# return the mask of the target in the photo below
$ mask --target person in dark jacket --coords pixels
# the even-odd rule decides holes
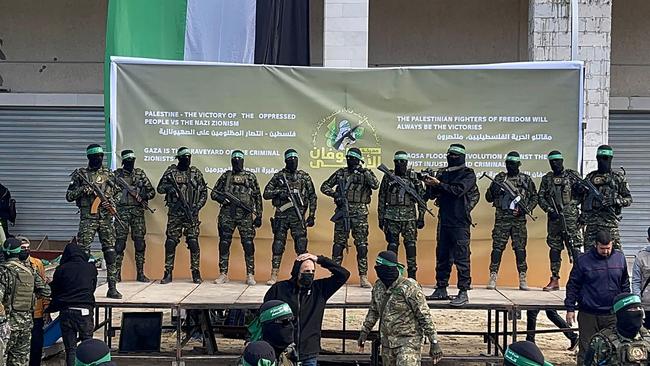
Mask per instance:
[[[292,268],[290,279],[276,283],[269,289],[264,298],[265,302],[271,300],[280,300],[286,302],[291,308],[295,317],[294,332],[294,337],[299,354],[299,358],[303,366],[315,366],[320,349],[321,328],[326,301],[343,286],[350,276],[350,272],[327,257],[306,253],[297,257]],[[315,272],[315,263],[331,272],[331,277],[314,280]]]
[[[49,312],[60,312],[59,317],[66,354],[66,366],[75,366],[75,355],[78,338],[82,341],[92,338],[94,325],[93,312],[95,305],[94,291],[97,285],[97,277],[98,273],[94,263],[90,263],[88,255],[80,246],[74,243],[69,243],[65,248],[59,265],[54,272],[50,286],[52,290],[52,300],[47,310]]]
[[[432,177],[424,177],[424,182],[427,187],[427,198],[434,200],[439,207],[439,218],[436,253],[436,289],[433,294],[427,297],[428,300],[445,300],[449,298],[447,291],[452,264],[455,264],[458,274],[458,296],[451,301],[452,306],[463,306],[469,301],[467,293],[471,285],[470,262],[470,227],[472,223],[470,212],[476,205],[480,197],[476,182],[476,176],[473,170],[465,165],[465,158],[466,154],[464,146],[460,144],[452,144],[447,151],[447,157],[448,167],[440,170]]]
[[[606,328],[614,326],[617,318],[611,312],[615,297],[621,293],[630,291],[630,284],[625,256],[621,251],[613,249],[610,233],[606,231],[599,231],[596,236],[596,245],[583,255],[574,263],[567,286],[565,304],[567,310],[566,321],[570,327],[575,323],[576,304],[579,311],[577,319],[579,332],[578,366],[584,363],[584,355],[589,346],[590,339],[596,333]]]
[[[0,227],[3,231],[5,238],[14,237],[8,233],[9,222],[15,223],[15,202],[13,202],[9,189],[0,183]]]

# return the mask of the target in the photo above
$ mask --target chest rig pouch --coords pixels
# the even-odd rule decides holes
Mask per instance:
[[[245,173],[241,173],[237,174],[231,173],[226,183],[226,190],[228,190],[243,202],[247,204],[251,203],[252,186],[250,181]]]
[[[6,264],[12,267],[13,271],[17,273],[17,277],[15,283],[15,290],[13,295],[12,308],[13,310],[25,312],[32,310],[34,286],[34,276],[32,271],[24,265],[14,261],[10,261]]]
[[[602,196],[602,201],[610,200],[614,195],[614,189],[612,183],[612,179],[606,175],[596,174],[590,178],[591,183],[593,184]],[[596,195],[593,191],[589,191],[586,198],[584,202],[583,209],[587,211],[597,209],[599,209],[603,206],[600,199]]]
[[[406,192],[397,182],[391,180],[388,184],[388,201],[387,199],[389,205],[403,205],[407,206],[411,205],[415,203],[411,195]],[[399,177],[405,182],[413,189],[415,189],[415,185],[414,185],[412,180],[414,173],[410,172],[404,177]]]
[[[619,348],[619,359],[626,365],[632,365],[645,364],[648,358],[648,343],[642,340],[639,340],[624,344]]]
[[[557,208],[561,209],[571,202],[571,183],[566,177],[562,176],[553,176],[552,180],[553,186],[553,194],[555,201],[560,207]]]
[[[363,173],[353,173],[347,175],[347,198],[350,203],[366,203],[366,204],[370,202],[370,190],[365,187],[365,183],[366,179]]]
[[[523,197],[524,193],[522,178],[518,176],[511,179],[507,178],[507,177],[502,180],[502,184],[509,190],[513,193],[515,197],[513,198],[510,193],[502,192],[499,201],[499,207],[504,210],[514,210],[517,204],[521,199]]]

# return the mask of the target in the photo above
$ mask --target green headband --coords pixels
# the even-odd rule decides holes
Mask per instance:
[[[93,366],[112,361],[111,360],[111,354],[109,353],[105,355],[105,356],[98,360],[94,361],[90,363],[85,363],[81,361],[77,358],[76,360],[75,358],[75,366]]]
[[[299,153],[291,151],[293,152],[289,152],[284,155],[285,159],[292,158],[290,157],[294,157],[298,158],[298,154]]]
[[[135,153],[128,153],[122,156],[122,160],[130,159],[131,158],[135,159],[136,157]]]
[[[399,271],[400,275],[403,275],[404,269],[404,265],[402,264],[393,262],[386,259],[382,257],[378,256],[376,260],[376,264],[381,265],[383,265],[391,267],[397,267]]]
[[[543,364],[543,365],[524,357],[513,351],[508,347],[504,355],[504,359],[518,366],[553,366],[552,364],[546,361]]]
[[[352,157],[356,158],[360,160],[363,160],[362,156],[354,151],[348,151],[346,154],[346,156]]]
[[[187,155],[191,155],[191,153],[189,149],[188,148],[184,148],[184,149],[179,150],[176,155],[176,157],[184,156]]]
[[[12,249],[5,248],[3,245],[2,251],[6,253],[13,254],[17,254],[21,252],[22,248],[23,247],[19,247]]]
[[[615,314],[616,313],[623,308],[631,304],[641,304],[641,300],[639,296],[630,294],[632,295],[630,295],[617,301],[613,306],[613,310]]]
[[[408,154],[404,153],[400,153],[402,154],[395,154],[394,156],[394,160],[408,160]]]
[[[256,365],[253,365],[249,363],[242,357],[242,365],[245,366],[274,366],[276,365],[275,361],[266,359],[259,359]]]
[[[520,157],[516,156],[513,156],[509,155],[507,156],[506,157],[506,161],[511,161],[518,162],[520,161]]]
[[[461,147],[457,146],[450,146],[447,152],[450,153],[454,153],[464,155],[466,154],[465,149]]]
[[[242,159],[244,158],[244,154],[243,153],[239,151],[236,151],[231,154],[231,158],[242,158]]]
[[[268,309],[264,311],[248,326],[248,330],[251,335],[250,341],[256,341],[261,340],[262,334],[262,324],[275,319],[285,316],[293,316],[293,313],[289,305],[284,303]]]
[[[99,154],[101,153],[103,154],[104,152],[102,148],[103,147],[94,147],[86,150],[87,155]]]
[[[597,152],[597,156],[606,156],[613,157],[614,153],[612,149],[598,149]]]
[[[551,155],[548,155],[548,160],[563,160],[563,158],[562,154],[555,154]]]

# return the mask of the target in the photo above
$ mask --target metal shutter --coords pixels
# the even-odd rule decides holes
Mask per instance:
[[[104,116],[102,108],[43,108],[39,107],[21,108],[0,108],[0,182],[8,188],[17,203],[17,213],[16,226],[8,228],[13,235],[21,234],[33,239],[39,239],[47,235],[52,240],[67,240],[77,233],[79,219],[76,206],[65,201],[65,194],[70,180],[69,175],[76,168],[87,165],[85,149],[89,143],[98,143],[104,145]]]
[[[650,157],[650,113],[630,113],[614,112],[610,114],[609,133],[609,141],[614,150],[613,168],[618,169],[619,166],[623,166],[627,173],[627,179],[634,203],[629,207],[623,210],[623,219],[620,224],[621,239],[625,253],[629,255],[635,255],[639,250],[648,245],[646,240],[648,226],[650,226],[650,181],[649,177]]]

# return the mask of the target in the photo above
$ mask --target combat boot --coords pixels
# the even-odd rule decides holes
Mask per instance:
[[[279,269],[275,268],[273,268],[271,273],[271,277],[267,282],[266,284],[268,285],[272,285],[276,283],[277,282],[277,278],[279,271]]]
[[[254,275],[249,273],[246,278],[246,284],[250,286],[252,286],[256,285],[256,282],[254,278]]]
[[[227,274],[228,273],[222,272],[218,278],[214,280],[214,284],[223,284],[229,282],[229,278]]]
[[[150,282],[150,280],[144,273],[144,271],[142,267],[138,268],[137,269],[136,281],[141,282]]]
[[[543,291],[556,291],[560,290],[559,282],[559,278],[553,277],[552,278],[551,276],[550,281],[543,289]]]
[[[201,275],[199,270],[192,270],[192,277],[193,283],[198,284],[202,283],[202,280]]]
[[[162,279],[160,280],[160,284],[167,284],[172,282],[172,272],[166,270]]]
[[[372,286],[368,279],[367,275],[360,275],[360,287],[363,288],[371,288]]]
[[[487,285],[486,288],[490,290],[494,290],[496,289],[497,279],[498,276],[496,272],[491,272],[489,276],[489,280]]]
[[[519,289],[523,291],[529,291],[530,289],[527,284],[526,276],[526,272],[520,272],[519,275]]]
[[[437,301],[444,300],[449,300],[449,298],[446,287],[437,287],[433,293],[431,294],[433,295],[426,296],[426,299],[429,300]]]
[[[116,299],[120,299],[122,298],[122,294],[117,290],[116,285],[114,282],[109,282],[109,284],[107,294],[106,296],[109,298]]]
[[[458,294],[455,298],[451,300],[450,305],[456,307],[460,307],[468,303],[469,301],[467,293],[467,290],[459,290]]]

